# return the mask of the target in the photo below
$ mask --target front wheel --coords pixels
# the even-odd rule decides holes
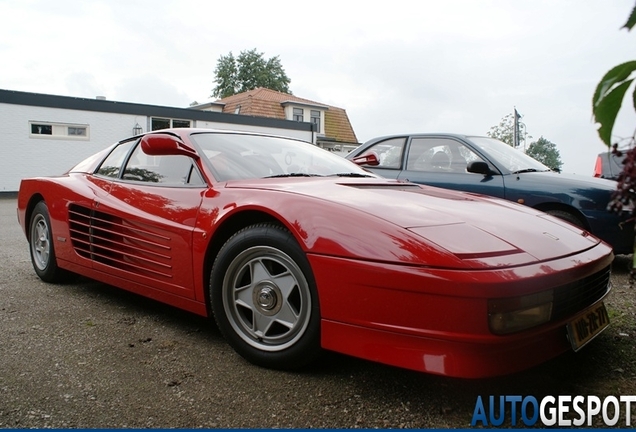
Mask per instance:
[[[572,224],[579,227],[579,228],[586,229],[585,225],[580,219],[580,218],[573,214],[567,211],[563,210],[549,210],[545,212],[556,217]]]
[[[35,272],[43,281],[53,283],[65,282],[69,276],[68,272],[58,267],[53,243],[50,219],[48,208],[44,201],[40,201],[34,208],[33,212],[30,219],[29,230],[29,242],[31,259]]]
[[[314,278],[307,258],[292,235],[282,227],[272,224],[258,224],[243,229],[230,238],[220,250],[213,267],[210,280],[210,296],[214,315],[220,330],[231,346],[248,361],[261,366],[278,369],[296,369],[306,365],[315,359],[320,350],[320,314]]]

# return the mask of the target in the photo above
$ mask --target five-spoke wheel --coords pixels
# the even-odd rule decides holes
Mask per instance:
[[[286,369],[300,367],[313,360],[319,349],[319,310],[313,275],[305,255],[291,234],[281,227],[271,224],[260,224],[246,228],[230,238],[220,250],[212,270],[210,287],[212,306],[219,328],[233,348],[243,356],[254,363],[269,367]]]
[[[52,283],[65,281],[68,277],[69,273],[58,267],[53,243],[50,219],[48,208],[44,201],[41,201],[36,204],[31,215],[29,226],[29,240],[31,260],[36,273],[43,281]]]
[[[31,251],[33,260],[33,264],[39,271],[45,271],[49,263],[51,247],[49,224],[43,213],[39,212],[34,215],[31,224],[31,230],[30,237]]]

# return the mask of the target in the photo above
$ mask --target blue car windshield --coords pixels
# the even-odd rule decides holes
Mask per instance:
[[[305,142],[279,137],[220,132],[200,133],[191,134],[192,139],[198,145],[213,167],[219,180],[224,181],[230,180],[281,177],[343,176],[348,177],[378,177],[373,174],[364,170],[355,164],[326,150]]]
[[[484,137],[470,137],[471,141],[487,156],[502,167],[509,171],[514,173],[521,172],[550,171],[550,169],[538,161],[522,152],[496,139]]]

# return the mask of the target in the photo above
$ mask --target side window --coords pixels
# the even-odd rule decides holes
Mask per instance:
[[[177,186],[178,185],[204,185],[203,179],[189,157],[177,155],[163,156],[150,156],[146,154],[141,150],[141,146],[138,146],[132,154],[125,168],[122,178],[126,180],[155,183]]]
[[[103,162],[95,174],[97,174],[113,178],[119,178],[121,168],[131,148],[137,141],[128,141],[117,146]]]
[[[407,160],[407,170],[430,172],[442,172],[465,173],[468,162],[484,160],[461,142],[449,139],[429,138],[414,138],[411,143]]]
[[[361,154],[361,156],[375,152],[381,163],[373,168],[386,168],[399,169],[401,166],[402,156],[406,139],[407,138],[395,138],[380,142],[371,147]]]

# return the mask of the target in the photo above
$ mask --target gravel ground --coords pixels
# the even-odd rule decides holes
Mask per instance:
[[[261,369],[245,362],[229,348],[212,322],[108,286],[86,280],[66,285],[49,285],[38,280],[31,266],[26,242],[15,218],[15,199],[0,199],[0,418],[0,428],[377,428],[469,428],[477,396],[502,395],[532,395],[538,399],[546,395],[636,395],[636,290],[627,283],[631,256],[616,258],[612,280],[615,287],[607,301],[613,325],[580,353],[569,353],[529,371],[502,378],[483,380],[450,379],[402,370],[329,353],[321,364],[298,374]],[[631,425],[636,424],[636,405],[632,408]],[[624,413],[619,425],[625,425]]]

